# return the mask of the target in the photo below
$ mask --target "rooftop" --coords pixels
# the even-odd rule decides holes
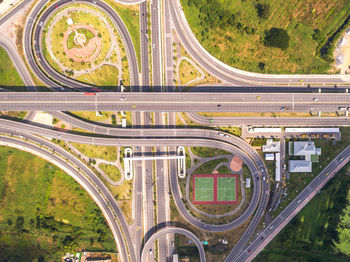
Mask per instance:
[[[273,141],[273,139],[267,139],[266,143],[267,144],[262,146],[262,151],[265,152],[280,152],[280,141]]]
[[[289,172],[312,172],[312,163],[311,161],[301,160],[289,160],[288,163],[288,168]]]

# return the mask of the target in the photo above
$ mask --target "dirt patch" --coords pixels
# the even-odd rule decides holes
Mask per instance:
[[[243,162],[238,156],[234,156],[231,161],[230,163],[230,167],[233,172],[238,172],[242,169],[243,163]]]
[[[336,68],[339,69],[341,74],[349,74],[350,72],[350,29],[348,29],[343,37],[340,39],[334,54],[335,56],[336,64]]]

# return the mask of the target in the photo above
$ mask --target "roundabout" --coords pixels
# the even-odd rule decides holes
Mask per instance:
[[[69,77],[85,83],[100,86],[117,86],[122,77],[121,50],[120,46],[122,43],[119,35],[116,29],[108,20],[103,13],[87,4],[70,4],[55,12],[45,25],[45,29],[42,35],[42,41],[46,60],[56,71]],[[102,74],[101,71],[108,72],[107,74]]]
[[[99,2],[94,4],[84,0],[72,2],[64,0],[58,5],[52,5],[45,1],[38,2],[29,15],[24,32],[23,44],[27,62],[37,77],[45,84],[54,90],[61,91],[61,86],[73,88],[84,91],[92,90],[94,86],[103,86],[114,89],[122,81],[128,85],[138,85],[139,79],[137,61],[134,47],[128,30],[118,14],[107,3]]]

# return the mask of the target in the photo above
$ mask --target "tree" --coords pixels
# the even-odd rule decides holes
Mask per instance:
[[[324,41],[325,37],[321,30],[319,29],[314,29],[314,32],[312,36],[313,40],[317,42],[318,43],[320,43]]]
[[[275,47],[285,50],[289,47],[289,42],[290,38],[286,30],[279,28],[272,28],[269,30],[265,31],[265,35],[264,40],[263,42],[265,46],[270,47]]]
[[[269,18],[270,12],[270,6],[267,4],[258,3],[255,7],[258,15],[261,19],[265,19]]]
[[[261,62],[260,63],[259,61],[258,66],[260,70],[264,70],[265,68],[265,63]]]
[[[22,216],[18,216],[16,220],[15,227],[17,230],[21,230],[23,229],[24,221],[24,217]]]
[[[12,219],[8,218],[10,219],[7,219],[7,224],[10,226],[12,226],[13,222]]]

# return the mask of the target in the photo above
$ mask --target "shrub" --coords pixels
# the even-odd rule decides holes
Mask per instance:
[[[265,46],[270,47],[275,47],[285,50],[289,47],[289,42],[290,38],[286,30],[279,28],[271,28],[270,30],[266,31],[265,30],[264,44]]]
[[[267,4],[258,3],[255,7],[258,15],[261,19],[265,19],[269,18],[270,12],[270,6]]]
[[[325,36],[324,35],[320,29],[314,29],[314,32],[312,36],[313,40],[317,42],[318,43],[320,43],[324,41],[325,40]]]

